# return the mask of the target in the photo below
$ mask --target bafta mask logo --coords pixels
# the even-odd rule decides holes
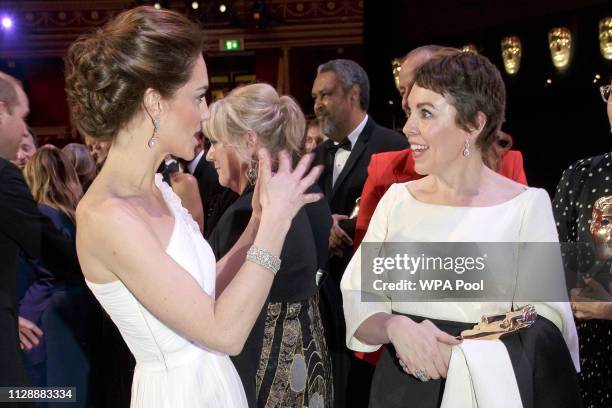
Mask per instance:
[[[461,49],[462,52],[470,52],[475,54],[479,54],[478,50],[475,44],[471,43],[464,45]]]
[[[502,39],[501,44],[502,57],[503,59],[505,69],[508,74],[513,75],[519,71],[522,54],[522,46],[521,42],[519,38],[515,36],[510,36]]]
[[[551,53],[553,65],[558,68],[565,68],[568,64],[570,59],[572,42],[571,33],[566,27],[558,27],[550,30],[548,34],[549,46]]]
[[[603,57],[608,60],[612,60],[612,17],[607,17],[600,20],[599,25],[599,35],[600,49]]]
[[[397,89],[399,90],[399,73],[401,70],[401,63],[402,61],[398,58],[394,58],[396,59],[393,59],[391,64],[392,66],[392,71],[395,84]]]
[[[598,259],[606,260],[612,258],[612,196],[606,196],[598,199],[595,203],[593,209],[590,231],[595,245],[595,252]]]

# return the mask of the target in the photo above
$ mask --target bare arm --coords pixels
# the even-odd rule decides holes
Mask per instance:
[[[143,221],[129,210],[115,202],[94,211],[85,209],[78,212],[77,248],[84,272],[88,277],[97,270],[103,269],[117,276],[143,305],[162,322],[177,332],[211,349],[234,355],[239,353],[266,299],[273,280],[273,273],[249,260],[243,264],[234,278],[227,286],[216,302],[208,296],[188,272],[183,269],[168,255]],[[308,166],[308,160],[302,160],[294,172],[290,172],[289,157],[273,178],[269,173],[269,156],[265,161],[262,155],[260,166],[266,190],[262,202],[264,209],[254,244],[277,256],[280,254],[285,237],[293,217],[304,203],[315,201],[321,196],[302,193],[315,181],[320,169],[314,171],[301,180]]]
[[[167,255],[146,224],[126,210],[115,208],[113,212],[81,213],[78,219],[79,227],[77,247],[85,275],[91,268],[104,268],[116,275],[144,306],[161,321],[175,331],[207,347],[229,354],[238,354],[266,298],[274,277],[271,272],[251,262],[245,262],[230,285],[215,303],[214,299],[207,295],[191,275]],[[275,223],[273,228],[263,227],[255,243],[278,256],[288,227]]]
[[[384,313],[377,313],[364,320],[355,333],[355,337],[359,340],[367,344],[375,345],[380,344],[386,344],[390,342],[388,334],[388,325],[389,321],[393,316],[392,314]]]
[[[236,275],[245,260],[247,252],[250,247],[255,241],[260,221],[256,216],[252,216],[245,230],[234,245],[216,264],[217,270],[216,292],[218,298]]]

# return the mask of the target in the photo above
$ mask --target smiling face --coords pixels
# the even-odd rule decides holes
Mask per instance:
[[[165,150],[172,155],[189,161],[193,159],[195,148],[198,142],[196,138],[197,133],[201,131],[201,122],[208,118],[209,113],[205,95],[209,85],[206,66],[203,57],[199,56],[193,65],[189,81],[176,91],[175,95],[164,103],[165,108],[160,118],[159,138]]]
[[[415,169],[419,174],[439,174],[458,160],[464,159],[462,154],[466,138],[471,140],[472,136],[456,124],[456,110],[447,98],[430,90],[414,85],[408,97],[408,107],[407,111],[408,119],[403,129],[404,134],[408,137],[409,142],[414,153]]]

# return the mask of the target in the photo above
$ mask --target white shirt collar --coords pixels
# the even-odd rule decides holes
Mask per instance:
[[[201,150],[195,158],[188,164],[187,168],[190,174],[194,175],[193,174],[197,166],[204,155],[205,154],[205,150]]]
[[[368,119],[368,115],[366,114],[363,119],[357,126],[347,137],[351,143],[351,149],[354,148],[359,136],[363,130],[366,124]]]

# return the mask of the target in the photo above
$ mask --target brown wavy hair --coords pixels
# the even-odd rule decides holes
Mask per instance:
[[[486,123],[476,140],[476,145],[484,155],[488,157],[491,147],[500,141],[500,127],[504,120],[506,99],[506,92],[504,83],[499,71],[486,57],[468,52],[460,52],[433,58],[418,69],[416,73],[416,84],[421,87],[432,91],[447,97],[457,112],[456,123],[460,128],[466,130],[477,125],[476,121],[478,112],[482,112],[486,117]]]
[[[65,73],[66,89],[72,122],[81,133],[96,138],[111,139],[140,112],[145,91],[150,88],[159,92],[163,98],[171,98],[180,87],[188,82],[194,64],[203,49],[203,31],[186,17],[176,12],[147,6],[140,6],[122,13],[95,32],[79,37],[69,48],[65,61]]]
[[[43,204],[55,209],[63,213],[75,223],[75,213],[77,204],[83,194],[81,186],[74,168],[65,155],[60,149],[52,146],[46,146],[39,149],[35,154],[31,156],[26,165],[24,171],[24,176],[35,200],[39,204]]]

